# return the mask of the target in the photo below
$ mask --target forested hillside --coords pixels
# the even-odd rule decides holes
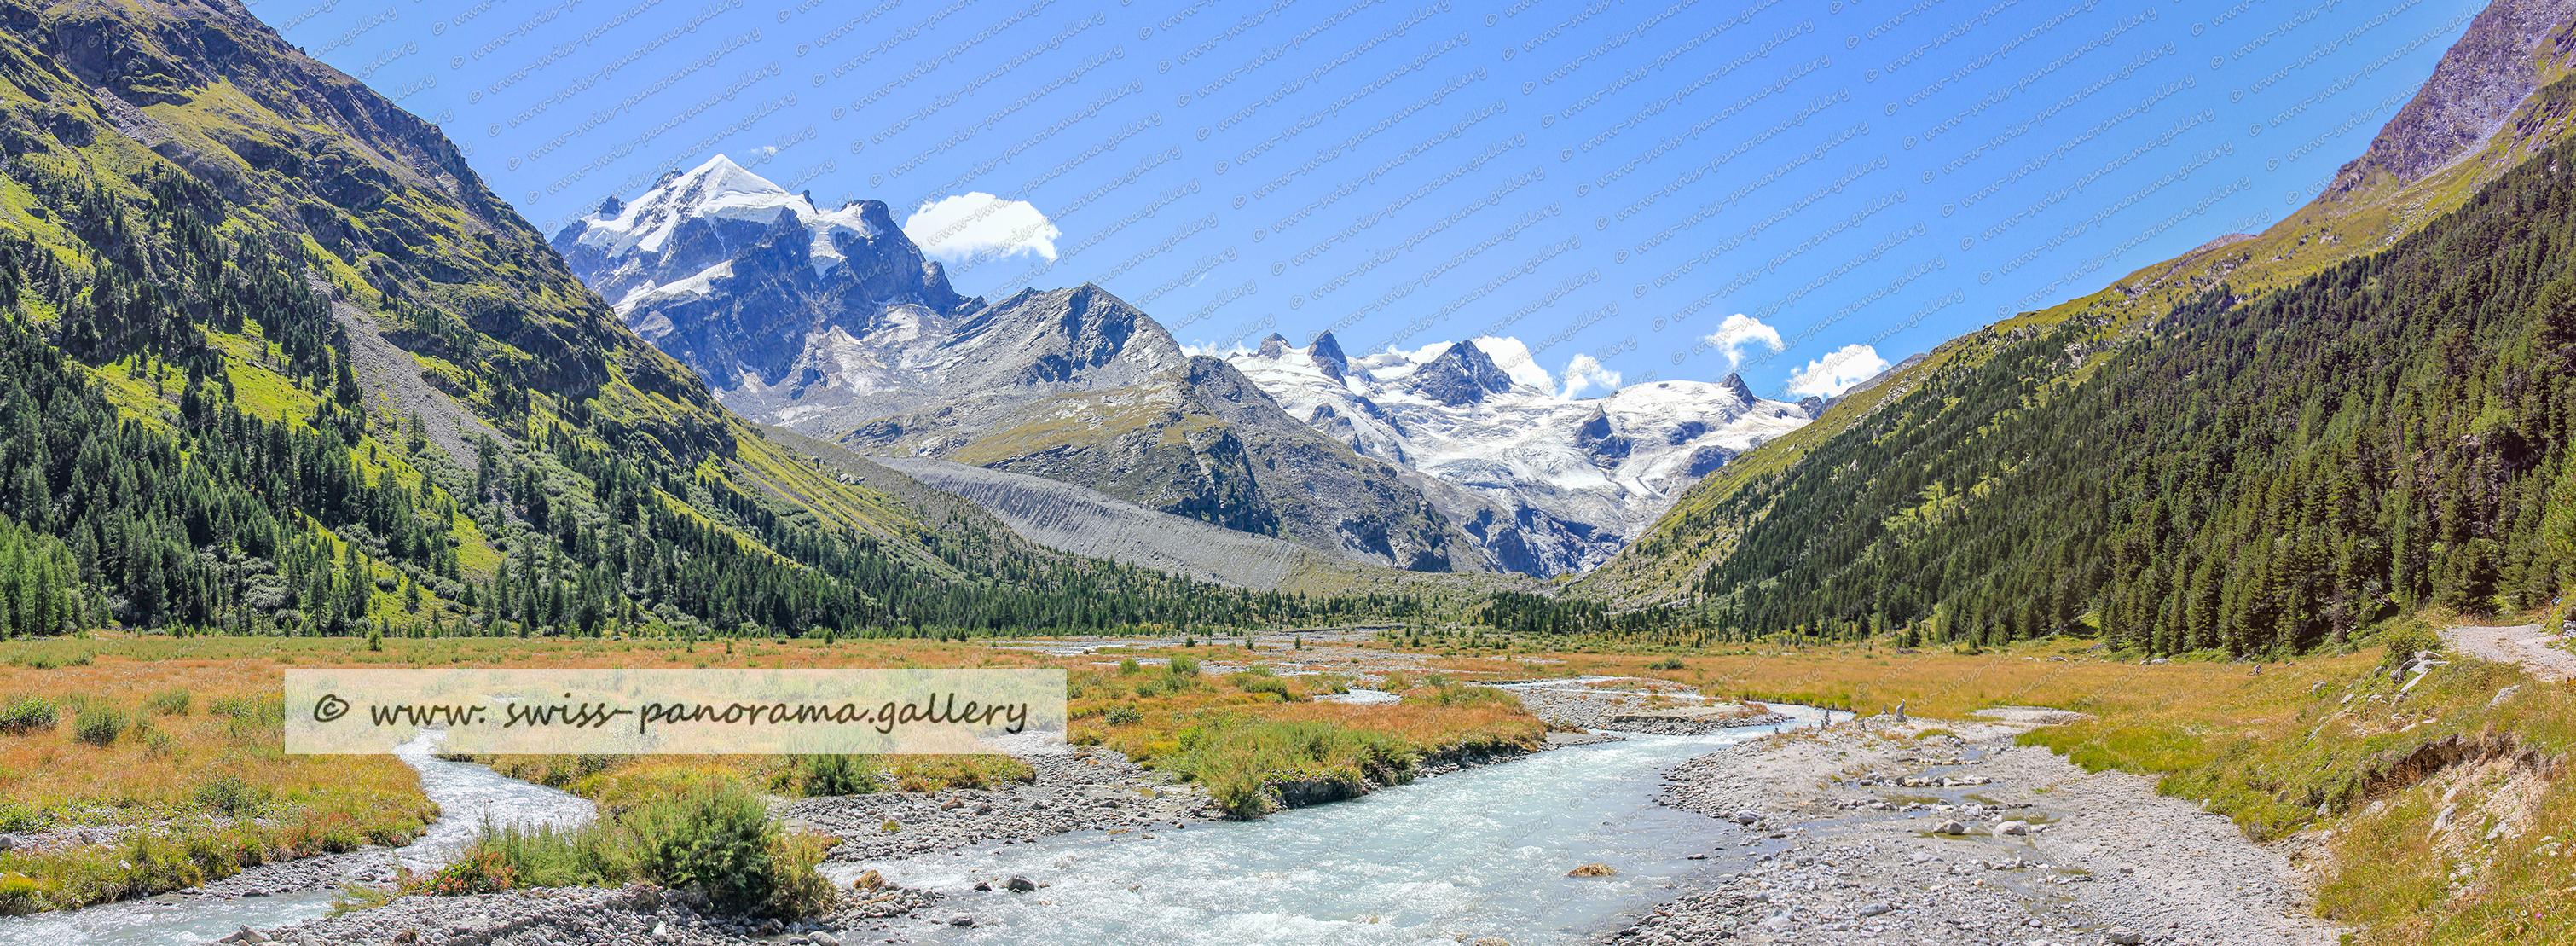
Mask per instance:
[[[0,472],[0,615],[9,634],[49,634],[102,626],[297,634],[893,632],[1231,623],[1412,608],[1405,599],[1315,600],[1235,591],[1039,549],[976,510],[887,473],[872,486],[772,442],[719,407],[689,371],[634,337],[512,210],[488,192],[438,130],[293,49],[235,4],[0,2]]]
[[[1695,599],[1706,623],[1735,632],[1795,631],[1845,639],[1880,630],[1982,644],[2097,624],[2116,644],[2160,652],[2214,649],[2239,654],[2284,653],[2338,640],[2361,623],[2419,604],[2472,612],[2539,607],[2564,590],[2576,552],[2576,272],[2576,145],[2554,145],[2396,245],[2251,299],[2222,284],[2133,331],[2103,316],[2008,322],[1966,341],[1983,356],[1931,374],[1786,465],[1667,525],[1669,535],[1730,533],[1732,548],[1697,580]]]

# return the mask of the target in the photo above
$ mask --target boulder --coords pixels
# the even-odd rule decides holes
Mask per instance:
[[[2029,823],[2019,820],[2007,820],[1996,824],[1995,833],[1999,835],[2026,836],[2029,832]]]
[[[1593,863],[1580,866],[1570,871],[1567,876],[1572,877],[1603,877],[1616,875],[1617,871],[1604,863]]]
[[[1014,876],[1007,881],[1006,887],[1011,891],[1021,893],[1031,892],[1038,889],[1038,885],[1024,877]]]
[[[1936,833],[1955,836],[1966,834],[1966,828],[1963,824],[1955,820],[1946,820],[1934,829]]]

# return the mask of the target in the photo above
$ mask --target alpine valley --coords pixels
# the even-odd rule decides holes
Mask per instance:
[[[2576,687],[2576,0],[2493,0],[2438,27],[2430,5],[1936,4],[1211,4],[687,4],[395,4],[347,26],[337,0],[0,0],[0,946],[102,942],[247,944],[1464,943],[2486,944],[2576,942]],[[966,254],[880,200],[817,201],[722,155],[763,112],[690,146],[652,138],[702,117],[649,96],[746,68],[763,29],[777,57],[704,100],[717,111],[788,84],[838,127],[853,166],[946,134],[909,165],[966,182],[1033,150],[1140,161],[1092,194],[1133,222],[1193,198],[1177,242],[1220,226],[1200,183],[1119,191],[1190,153],[1241,190],[1227,230],[1277,251],[1283,226],[1400,175],[1294,238],[1374,266],[1441,239],[1472,248],[1360,312],[1365,317],[1472,265],[1458,339],[1353,352],[1330,332],[1194,343],[1099,284],[967,295]],[[1659,337],[1698,380],[1618,377],[1558,346],[1598,320],[1525,343],[1540,265],[1479,255],[1564,214],[1641,300],[1759,284],[1794,340],[1747,316],[1784,358],[1835,331],[1893,346],[1983,277],[1964,261],[2006,231],[1939,222],[1970,164],[1998,211],[2085,222],[2035,241],[2069,275],[1886,371],[1814,361],[1771,400],[1678,330]],[[288,734],[348,708],[284,695],[302,673],[530,671],[691,673],[816,688],[669,708],[682,717],[931,726],[1020,707],[1005,744],[953,729],[959,754],[651,754],[577,739],[620,714],[548,684],[526,705],[558,752],[470,754],[453,737],[484,705],[375,702],[373,754],[301,753]],[[480,176],[535,133],[487,123],[464,143],[261,21],[265,14],[320,50],[583,103],[529,122],[651,128],[585,161],[664,154],[544,235]],[[2261,168],[2264,148],[2332,124],[2271,181],[2319,180],[2235,227],[2162,187]],[[1014,673],[1015,695],[868,692],[892,669]],[[1488,165],[1512,182],[1448,214],[1411,202]],[[1097,247],[1151,241],[1057,207]],[[2391,110],[2371,145],[2328,177],[2329,152]],[[1051,135],[1114,105],[1121,138]],[[2196,243],[2113,279],[2105,261]],[[1121,277],[1046,249],[1045,271]],[[2122,204],[2086,183],[2143,180]]]

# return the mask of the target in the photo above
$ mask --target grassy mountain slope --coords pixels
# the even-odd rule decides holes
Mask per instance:
[[[290,46],[233,2],[0,2],[0,461],[0,510],[13,526],[0,546],[0,585],[75,570],[70,588],[8,613],[9,633],[55,633],[104,623],[281,634],[593,633],[655,625],[692,633],[896,630],[1237,621],[1304,614],[1305,603],[1227,591],[1031,547],[976,510],[885,479],[849,481],[721,409],[691,372],[633,336],[430,126]]]
[[[2362,255],[2390,247],[2570,133],[2576,82],[2569,74],[2576,34],[2563,5],[2543,0],[2504,0],[2484,10],[2413,100],[2385,127],[2366,154],[2343,167],[2325,194],[2261,234],[2219,239],[2176,258],[2141,268],[2097,292],[2003,321],[1946,343],[1836,402],[1816,423],[1751,451],[1693,486],[1644,537],[1580,585],[1584,593],[1633,603],[1691,598],[1711,568],[1735,552],[1750,523],[1738,500],[1750,488],[1782,478],[1850,476],[1806,463],[1818,448],[1863,429],[1890,405],[1928,386],[1952,387],[1968,376],[2016,370],[1995,359],[2042,335],[2054,339],[2074,376],[2094,370],[2152,323],[2219,290],[2241,300],[2286,287]],[[1980,402],[1929,407],[1926,414],[1971,411],[1948,421],[1971,430],[1993,419],[1994,404]],[[2039,380],[2023,376],[2014,381],[2022,398],[2042,397]]]
[[[2221,284],[2100,353],[2102,321],[2027,324],[1979,337],[1981,363],[1953,360],[1806,452],[1794,466],[1751,478],[1708,509],[1735,527],[1731,548],[1692,587],[1715,625],[1755,633],[1790,630],[1846,638],[1884,631],[1990,644],[2094,623],[2122,646],[2157,652],[2291,653],[2343,640],[2357,626],[2420,604],[2462,613],[2533,609],[2552,601],[2576,574],[2576,279],[2576,141],[2550,147],[2390,249],[2354,259],[2252,299]]]

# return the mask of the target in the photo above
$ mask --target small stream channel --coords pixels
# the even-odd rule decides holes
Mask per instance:
[[[261,897],[229,898],[175,893],[78,910],[21,917],[0,917],[0,946],[154,946],[208,943],[245,925],[264,929],[324,915],[338,891],[334,889],[301,891]],[[588,821],[595,812],[590,802],[563,792],[498,775],[485,766],[437,759],[432,738],[424,735],[396,749],[396,755],[419,772],[424,793],[441,808],[441,818],[410,846],[378,853],[386,865],[399,864],[417,871],[437,868],[458,852],[486,818],[498,824],[565,825]]]

